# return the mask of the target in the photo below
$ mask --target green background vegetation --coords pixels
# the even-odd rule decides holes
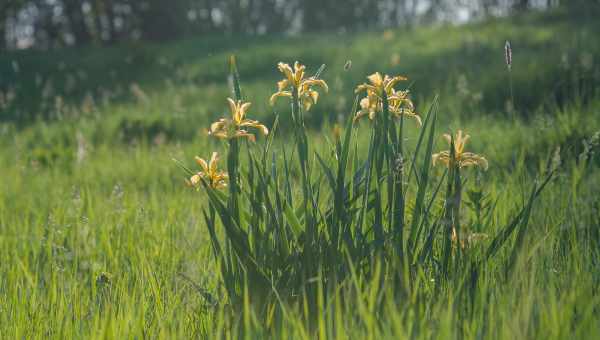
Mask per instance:
[[[588,339],[600,336],[599,259],[600,240],[599,157],[591,152],[588,163],[580,161],[585,145],[600,128],[599,95],[600,87],[599,26],[592,13],[577,13],[564,10],[540,14],[531,14],[460,26],[352,34],[307,34],[296,37],[210,38],[184,40],[167,44],[133,43],[101,49],[90,47],[43,52],[23,51],[1,54],[0,197],[0,338],[99,338],[232,336],[311,338],[320,334],[345,338],[577,338]],[[331,90],[309,115],[311,147],[322,155],[331,154],[332,125],[344,123],[351,111],[354,87],[373,71],[408,75],[418,112],[425,112],[436,93],[440,99],[438,132],[463,128],[473,137],[469,148],[490,160],[490,170],[481,174],[481,187],[497,205],[488,234],[494,235],[526,200],[528,190],[557,146],[561,147],[562,165],[559,176],[550,184],[535,207],[518,269],[509,279],[498,281],[484,272],[467,314],[455,286],[431,299],[416,293],[398,301],[380,301],[371,297],[372,283],[363,281],[353,304],[328,306],[316,331],[306,326],[301,311],[293,311],[274,328],[263,328],[260,318],[229,319],[226,305],[213,306],[206,293],[219,298],[219,280],[201,213],[206,197],[183,186],[184,173],[170,160],[175,157],[191,165],[194,154],[207,158],[212,150],[225,151],[222,143],[209,139],[204,132],[211,121],[226,114],[227,80],[227,56],[237,54],[244,95],[254,103],[250,115],[269,124],[279,112],[282,128],[274,146],[280,148],[287,144],[288,108],[284,103],[271,109],[267,102],[279,77],[276,62],[300,60],[314,72],[322,63],[328,65],[323,75]],[[514,111],[510,109],[509,80],[502,49],[508,39],[513,44]],[[468,173],[467,189],[476,188],[476,172]],[[499,268],[507,255],[493,258],[489,268]],[[435,151],[447,148],[441,138],[436,138]],[[359,128],[366,148],[365,123]],[[353,67],[343,69],[349,59]]]

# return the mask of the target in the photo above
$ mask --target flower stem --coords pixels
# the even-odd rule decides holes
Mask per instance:
[[[240,220],[238,198],[240,190],[239,189],[239,143],[237,139],[234,138],[229,140],[229,149],[227,162],[229,179],[229,195],[228,208],[232,215],[235,223],[239,226]]]
[[[511,102],[511,108],[510,106],[511,111],[510,113],[513,120],[516,118],[516,110],[514,97],[513,86],[512,73],[510,69],[508,70],[509,78],[509,87]]]

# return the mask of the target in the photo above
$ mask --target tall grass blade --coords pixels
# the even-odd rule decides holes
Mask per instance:
[[[408,250],[413,254],[415,250],[417,231],[423,211],[423,205],[428,185],[429,175],[432,159],[432,155],[436,121],[437,115],[437,110],[433,109],[426,119],[428,123],[430,115],[432,117],[429,126],[427,145],[424,154],[423,162],[421,168],[421,172],[420,176],[421,180],[418,186],[410,229],[410,235],[408,247]],[[427,125],[424,124],[423,131],[427,130]]]

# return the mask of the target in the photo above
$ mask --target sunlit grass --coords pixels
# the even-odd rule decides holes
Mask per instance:
[[[169,54],[180,63],[167,85],[160,72],[137,82],[139,89],[131,88],[130,75],[120,74],[110,81],[128,95],[105,104],[96,96],[92,107],[61,92],[69,109],[56,106],[54,95],[46,101],[53,112],[63,112],[52,120],[0,125],[0,337],[13,338],[242,338],[414,338],[591,339],[600,335],[598,284],[599,280],[600,219],[598,137],[593,137],[600,129],[597,98],[562,94],[563,103],[554,103],[555,94],[541,90],[563,86],[544,76],[547,65],[534,58],[551,50],[567,51],[571,65],[570,77],[584,71],[581,61],[596,46],[573,50],[576,44],[552,41],[554,34],[569,32],[569,23],[508,27],[505,20],[465,28],[417,30],[409,38],[398,32],[390,42],[377,33],[342,38],[356,43],[356,48],[331,47],[331,38],[300,37],[289,40],[221,43],[212,55],[193,61],[190,52],[196,41],[184,42]],[[407,116],[403,122],[403,163],[387,164],[380,176],[374,168],[371,187],[382,190],[379,203],[359,187],[357,201],[337,219],[355,226],[364,208],[365,252],[327,252],[334,220],[319,219],[319,243],[312,255],[322,263],[309,268],[301,260],[284,267],[276,262],[286,257],[268,241],[252,250],[271,278],[292,270],[298,279],[279,286],[274,282],[246,285],[252,277],[232,270],[234,288],[229,290],[205,220],[211,218],[206,191],[185,186],[191,177],[171,160],[175,158],[198,173],[194,158],[197,154],[209,162],[213,150],[220,154],[219,170],[229,172],[231,145],[208,135],[211,121],[230,116],[225,98],[239,95],[226,82],[228,54],[237,48],[243,97],[254,104],[246,114],[269,127],[269,135],[239,144],[240,221],[247,221],[268,206],[261,195],[281,196],[281,207],[288,198],[284,182],[289,181],[293,205],[276,213],[299,230],[289,248],[299,256],[306,224],[303,197],[318,197],[319,214],[335,210],[336,203],[327,168],[337,184],[340,156],[349,149],[345,182],[356,180],[354,170],[368,159],[374,122],[364,118],[352,125],[355,86],[376,70],[406,74],[412,79],[411,98],[424,126]],[[407,229],[400,257],[395,239],[388,240],[388,181],[375,182],[393,169],[411,173],[412,160],[422,131],[423,140],[416,158],[417,174],[406,180],[406,229],[412,225],[420,185],[416,184],[433,153],[450,149],[441,134],[461,130],[472,136],[466,148],[487,158],[489,169],[465,168],[460,171],[461,213],[448,218],[461,228],[455,234],[472,242],[468,245],[453,239],[451,229],[430,234],[434,243],[424,261],[406,254],[429,249],[427,232],[455,196],[457,184],[441,165],[427,169],[430,183],[423,193],[424,206],[432,202],[427,220],[413,238]],[[300,125],[291,118],[289,98],[280,98],[272,110],[268,100],[281,76],[275,62],[298,58],[310,65],[307,76],[312,76],[323,62],[328,65],[321,77],[330,85],[304,118],[317,123],[325,112],[333,117],[317,129],[304,129],[305,137],[296,135]],[[558,166],[555,150],[560,146],[560,167],[530,210],[527,225],[519,223],[501,248],[491,246],[528,204],[532,189],[541,184],[549,165]],[[514,48],[515,106],[521,114],[510,120],[503,104],[509,95],[502,46],[509,37]],[[304,187],[297,140],[306,138],[311,188]],[[465,47],[446,74],[433,58],[458,46]],[[215,237],[222,242],[228,237],[217,214],[213,216]],[[211,199],[229,206],[229,187],[225,187]],[[79,67],[86,69],[92,84],[96,74],[86,63],[103,64],[96,56]],[[377,217],[379,204],[383,243],[371,228]],[[355,109],[384,111],[383,102],[360,107],[361,95]],[[401,50],[401,63],[395,67],[387,47]],[[497,69],[488,74],[477,67],[489,67],[492,54],[497,57]],[[577,39],[583,41],[591,28],[583,23]],[[310,42],[323,48],[307,53],[302,44]],[[477,104],[477,92],[497,98]],[[537,61],[525,70],[518,65],[526,58]],[[528,41],[528,53],[519,48],[519,37]],[[209,42],[192,50],[204,54]],[[265,228],[271,223],[266,218],[255,224]],[[275,187],[273,171],[277,172],[280,187]],[[121,58],[119,49],[106,58]],[[536,98],[531,110],[523,106]],[[257,171],[249,182],[251,165]],[[349,130],[349,148],[343,147]],[[343,70],[348,58],[353,66]],[[437,102],[435,130],[432,123]],[[431,135],[431,151],[425,153]],[[280,116],[274,130],[275,112]]]
[[[243,326],[241,321],[226,321],[226,311],[211,308],[212,302],[202,296],[203,291],[216,292],[218,279],[200,209],[205,203],[200,194],[186,188],[182,171],[171,163],[171,157],[190,160],[207,147],[207,137],[182,146],[141,144],[134,147],[93,146],[82,163],[47,167],[31,165],[18,141],[3,142],[0,202],[2,297],[1,327],[7,336],[62,338],[71,334],[78,337],[103,337],[106,331],[119,338],[147,334],[184,337],[229,330],[234,334]],[[535,337],[562,338],[566,337],[591,338],[599,333],[596,310],[599,302],[593,292],[597,289],[598,210],[600,203],[595,192],[598,187],[597,164],[582,169],[570,158],[565,160],[561,174],[540,199],[531,218],[529,247],[525,253],[529,261],[514,279],[506,282],[483,278],[472,316],[457,321],[453,294],[436,300],[408,296],[400,301],[384,300],[377,315],[359,307],[359,302],[340,306],[330,303],[324,321],[326,335],[408,338],[414,332],[421,338],[451,336],[473,338],[480,334],[494,338]],[[544,159],[556,144],[578,145],[581,139],[570,141],[573,135],[591,136],[592,126],[576,124],[553,125],[542,131],[535,125],[497,121],[493,126],[483,119],[457,125],[473,132],[473,149],[485,153],[491,164],[483,179],[484,190],[498,203],[488,233],[495,234],[525,197],[520,187],[534,179],[530,171],[545,167]],[[274,329],[266,330],[259,321],[252,321],[251,333],[307,337],[312,333],[304,326],[302,313],[293,312]],[[592,116],[593,110],[568,110],[568,121],[580,121]],[[527,146],[541,139],[535,148],[544,152],[538,163],[535,157],[525,164],[524,158],[532,155]],[[110,273],[110,284],[99,289],[101,273]],[[314,149],[327,153],[327,142],[319,142]],[[562,113],[551,114],[555,121],[563,122]],[[437,150],[442,150],[444,141],[439,138]],[[352,289],[352,285],[343,289],[340,294]],[[209,148],[220,149],[215,143]]]

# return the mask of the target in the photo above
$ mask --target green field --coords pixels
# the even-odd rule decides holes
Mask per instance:
[[[162,45],[138,44],[44,52],[21,51],[0,56],[0,338],[38,339],[210,338],[471,339],[592,339],[600,337],[600,94],[600,26],[593,13],[570,13],[558,11],[464,25],[368,33],[237,38],[223,37],[199,38]],[[350,127],[356,87],[375,71],[409,77],[397,89],[409,86],[415,109],[424,121],[420,129],[412,119],[403,119],[404,173],[405,229],[396,233],[389,209],[392,171],[390,142],[372,146],[371,124],[365,119]],[[236,54],[243,98],[253,103],[248,115],[271,128],[270,137],[239,144],[241,184],[238,216],[231,212],[231,188],[219,191],[187,188],[184,166],[195,169],[194,156],[209,158],[213,150],[222,154],[220,167],[226,169],[233,146],[206,134],[212,122],[229,114],[226,98],[235,96],[227,60]],[[308,187],[302,179],[302,157],[297,150],[300,130],[284,98],[271,108],[268,101],[282,77],[276,63],[301,61],[312,75],[323,64],[327,65],[321,75],[330,88],[305,115],[309,166]],[[490,169],[463,168],[459,176],[431,163],[431,153],[449,148],[441,134],[463,129],[472,137],[466,149],[486,157]],[[217,212],[215,233],[233,265],[218,261],[208,225],[209,202],[223,204],[226,210]],[[445,219],[461,227],[461,238],[476,240],[464,247],[451,240]],[[354,246],[332,246],[335,227],[347,225],[350,229],[342,232]],[[463,188],[460,215],[447,216],[457,186]],[[366,177],[360,169],[370,157],[387,165]],[[503,58],[506,39],[513,45],[513,66],[509,73]],[[243,251],[232,229],[244,231],[250,249]],[[240,226],[226,228],[228,213]],[[539,196],[531,192],[545,184]]]

